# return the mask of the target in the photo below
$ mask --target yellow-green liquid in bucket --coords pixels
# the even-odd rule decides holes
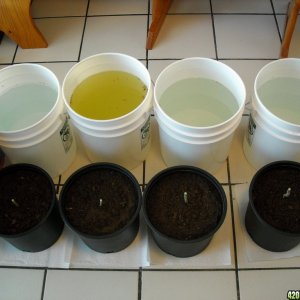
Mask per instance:
[[[161,107],[169,117],[183,124],[198,127],[204,127],[216,125],[224,122],[229,119],[238,111],[239,107],[238,103],[233,94],[223,85],[213,80],[204,78],[188,78],[179,81],[167,88],[160,98],[159,103]]]
[[[143,82],[137,77],[129,73],[121,71],[104,71],[88,77],[79,84],[75,89],[71,97],[70,104],[73,110],[82,116],[92,119],[101,120],[105,120],[117,118],[127,114],[132,111],[142,103],[147,93],[147,88]]]

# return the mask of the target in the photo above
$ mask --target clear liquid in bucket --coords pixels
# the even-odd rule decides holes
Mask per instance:
[[[31,83],[14,87],[0,96],[0,131],[13,131],[20,130],[33,125],[39,121],[48,114],[53,107],[57,99],[57,91],[48,86],[40,84]]]
[[[300,125],[300,80],[295,78],[275,78],[275,79],[268,81],[261,86],[258,90],[258,95],[261,101],[265,106],[268,110],[281,119],[294,124]]]
[[[160,106],[168,116],[177,121],[186,125],[198,127],[204,127],[216,125],[224,122],[233,116],[239,109],[238,103],[233,94],[224,86],[216,81],[204,78],[188,78],[179,81],[170,86],[162,95],[159,101]]]
[[[90,119],[103,120],[113,119],[127,114],[133,110],[142,103],[147,93],[147,88],[143,82],[137,77],[124,71],[107,71],[105,72],[101,72],[91,76],[82,81],[75,89],[71,97],[70,106],[79,114]]]

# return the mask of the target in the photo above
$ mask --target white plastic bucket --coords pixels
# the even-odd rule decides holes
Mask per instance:
[[[119,164],[127,168],[132,169],[141,163],[146,157],[150,148],[150,114],[152,103],[152,86],[149,73],[145,66],[138,60],[128,55],[117,53],[102,53],[87,58],[73,66],[66,76],[63,83],[63,97],[73,125],[79,139],[89,159],[93,162],[110,162]],[[75,88],[86,78],[97,73],[111,70],[118,71],[123,71],[136,76],[144,83],[147,88],[147,93],[144,99],[138,107],[128,113],[120,117],[106,120],[98,120],[87,118],[77,113],[70,105],[70,99]]]
[[[0,70],[0,115],[2,115],[0,122],[0,145],[3,151],[6,155],[11,163],[29,163],[34,164],[44,169],[53,177],[57,176],[67,169],[75,157],[76,151],[76,145],[69,125],[68,120],[61,97],[60,85],[57,78],[49,69],[37,64],[19,64],[10,66]],[[40,93],[32,96],[39,101],[46,101],[45,91],[50,87],[53,91],[53,103],[42,112],[38,111],[35,105],[28,105],[21,115],[17,110],[18,105],[24,101],[21,96],[13,98],[9,101],[11,105],[7,105],[8,101],[3,99],[8,93],[13,92],[17,89],[22,89],[31,84],[41,86]],[[4,115],[8,115],[8,119],[13,120],[11,127],[4,128]],[[11,109],[12,105],[16,108]],[[30,118],[36,114],[34,118]]]
[[[246,94],[243,82],[237,73],[225,64],[211,59],[205,58],[195,57],[181,60],[173,63],[163,70],[157,79],[154,90],[154,110],[159,126],[161,154],[167,166],[182,165],[180,164],[197,166],[210,172],[215,172],[227,158],[234,132],[240,122],[244,107]],[[162,95],[166,90],[169,87],[180,80],[189,78],[203,78],[213,80],[221,84],[231,92],[237,101],[238,108],[234,114],[223,122],[215,125],[203,127],[190,126],[177,121],[172,118],[164,111],[160,105],[160,100]]]
[[[277,79],[278,87],[281,83],[278,81],[296,79],[300,81],[300,59],[294,58],[288,58],[286,59],[280,59],[267,64],[257,74],[254,84],[254,90],[252,100],[252,109],[247,130],[244,137],[243,147],[246,158],[254,167],[258,169],[267,164],[279,160],[290,160],[300,162],[300,122],[294,122],[291,118],[289,121],[289,112],[291,117],[295,113],[300,116],[300,87],[298,85],[293,93],[299,99],[297,107],[290,105],[287,99],[289,92],[281,90],[276,94],[281,96],[280,105],[283,105],[287,113],[287,117],[283,118],[273,111],[272,105],[268,109],[264,103],[265,99],[261,96],[260,89],[263,85]],[[276,106],[279,104],[272,101],[271,104]]]

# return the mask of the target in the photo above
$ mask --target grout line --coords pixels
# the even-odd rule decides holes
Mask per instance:
[[[225,13],[220,12],[216,12],[212,14],[214,15],[229,16],[253,16],[251,15],[258,16],[272,16],[273,14],[273,12],[266,13],[250,12],[245,12],[247,13],[241,12],[227,12],[229,13],[223,12]],[[167,13],[167,15],[207,15],[211,15],[212,13],[212,5],[211,8],[211,12],[199,12],[193,13],[195,12],[185,12],[171,13]],[[284,13],[279,13],[276,15],[284,15]],[[211,3],[212,0],[210,0]]]
[[[263,268],[240,268],[239,271],[270,271],[287,270],[300,270],[300,266],[298,267],[279,267]]]
[[[273,0],[270,0],[271,8],[272,6],[273,15],[275,20],[276,26],[278,33],[280,41],[280,43],[282,43],[282,39],[279,27],[278,21],[276,15],[275,9],[273,4]]]
[[[16,266],[4,265],[0,265],[0,269],[21,269],[36,270],[44,270],[48,267],[41,266],[39,267],[35,266],[37,267],[33,266]]]
[[[60,184],[55,184],[55,191],[57,197],[59,193]]]
[[[210,0],[209,3],[210,3],[211,19],[212,24],[213,36],[215,52],[215,56],[216,60],[219,60],[218,55],[217,43],[216,34],[214,18],[214,16],[212,4],[212,0]]]
[[[44,276],[42,286],[41,300],[42,300],[44,299],[45,289],[47,274],[47,269],[45,269],[44,272]]]
[[[105,272],[109,271],[116,272],[137,272],[140,270],[143,272],[161,271],[162,272],[182,272],[180,271],[189,272],[216,272],[220,271],[225,272],[235,271],[236,268],[202,268],[201,269],[197,268],[181,268],[177,269],[171,268],[160,268],[150,267],[152,268],[144,267],[127,269],[109,268],[65,268],[45,267],[11,266],[4,265],[0,267],[0,269],[14,269],[19,270],[25,269],[30,270],[65,271],[82,271]],[[300,270],[300,266],[296,267],[247,267],[237,268],[238,271],[269,271],[292,270]]]
[[[56,185],[55,183],[56,189],[56,193],[58,196],[60,188],[61,187],[64,185],[61,183],[61,177],[63,176],[59,175],[58,183]]]
[[[227,171],[229,187],[230,202],[231,214],[232,228],[233,234],[234,254],[234,262],[235,268],[236,282],[237,300],[240,300],[240,293],[239,280],[238,267],[237,248],[236,235],[235,228],[234,215],[233,202],[232,189],[231,180],[230,167],[229,158],[227,158]]]
[[[246,181],[244,182],[237,182],[233,183],[235,182],[231,183],[231,186],[235,186],[242,185],[249,183],[250,182]],[[226,185],[225,183],[224,185]]]
[[[81,268],[76,267],[72,268],[73,267],[68,268],[50,267],[46,269],[48,270],[59,271],[80,271],[87,272],[85,271],[100,272],[105,272],[109,271],[116,272],[135,272],[139,271],[139,269],[138,267],[134,268],[113,268],[105,267],[107,268],[87,268],[89,267]]]
[[[244,182],[230,182],[232,183],[221,182],[219,183],[223,186],[229,186],[227,187],[232,186],[247,184],[249,182],[246,181]]]
[[[148,58],[148,62],[153,61],[168,61],[179,60],[183,59],[183,57],[181,58]],[[153,83],[153,78],[152,81]]]
[[[261,58],[257,57],[259,58],[250,58],[242,57],[238,58],[222,57],[217,58],[220,60],[233,60],[240,61],[238,60],[245,61],[264,61],[269,60],[273,61],[274,60],[278,60],[278,57]]]
[[[31,63],[36,64],[46,64],[50,63],[48,64],[54,63],[52,64],[61,63],[77,63],[80,59],[76,60],[71,60],[67,61],[69,60],[61,61],[26,61],[11,63],[0,63],[0,67],[1,65],[5,66],[15,64]],[[141,61],[145,61],[147,59],[143,58],[136,58]]]
[[[231,61],[263,61],[276,60],[279,58],[227,58],[218,57],[218,60]],[[150,58],[147,60],[152,61],[165,61],[176,60],[180,60],[186,57],[181,57],[183,58]]]
[[[79,18],[87,17],[94,18],[107,17],[111,17],[142,16],[152,15],[149,9],[149,13],[136,13],[104,14],[94,14],[88,15],[90,14],[82,15],[75,15],[55,16],[33,17],[33,20],[54,19],[58,19]],[[273,9],[272,12],[267,13],[249,12],[216,12],[212,15],[229,16],[271,16],[275,13],[277,15],[285,15],[285,13],[276,13]],[[203,15],[207,15],[207,16],[212,14],[212,11],[210,12],[174,12],[168,13],[166,14],[170,16],[191,15],[197,15],[201,16]]]
[[[225,15],[234,16],[253,16],[251,15],[256,16],[272,16],[273,14],[273,12],[267,13],[248,12],[245,13],[241,12],[233,13],[235,12],[227,13],[216,13],[218,12],[214,13],[214,15],[218,15],[227,16]]]
[[[82,34],[79,50],[77,62],[81,61],[80,60],[81,54],[83,43],[85,32],[86,26],[88,15],[90,0],[88,0],[86,10],[84,24]]]
[[[143,169],[142,173],[143,171],[142,182],[142,192],[144,192],[146,184],[145,178],[146,176],[146,162],[144,159],[143,164]]]
[[[204,268],[200,269],[196,268],[192,269],[182,268],[178,269],[170,268],[149,268],[143,268],[142,271],[145,272],[158,272],[156,271],[163,272],[202,272],[219,272],[217,271],[226,272],[230,272],[235,271],[235,268]]]
[[[91,18],[104,17],[127,17],[134,16],[132,17],[139,16],[146,16],[149,14],[145,13],[130,13],[126,14],[114,14],[100,15],[102,14],[96,15],[89,15],[87,16]]]
[[[211,15],[211,12],[173,12],[169,13],[168,11],[167,15],[170,16],[184,16],[188,15],[197,16],[207,16]]]
[[[261,61],[276,60],[279,58],[219,58],[219,60],[232,61],[230,60],[243,61]]]
[[[141,300],[142,298],[142,268],[139,268],[138,279],[138,300]]]
[[[57,19],[66,19],[71,18],[69,19],[74,18],[83,18],[86,16],[84,15],[68,15],[64,16],[48,16],[38,17],[34,17],[31,19],[36,20]]]
[[[49,64],[54,63],[54,64],[57,63],[76,63],[79,61],[77,60],[67,60],[63,61],[29,61],[15,62],[11,64],[17,64],[15,65],[19,64],[28,63],[38,64],[51,63]],[[7,65],[9,64],[10,66],[10,63],[6,63],[8,64],[4,64],[2,65]]]
[[[15,63],[15,59],[16,57],[17,51],[19,47],[17,44],[16,46],[13,57],[12,62],[13,65]]]
[[[51,19],[74,18],[81,18],[86,16],[89,17],[93,18],[102,17],[111,17],[138,16],[143,16],[152,15],[149,9],[149,13],[134,13],[106,14],[76,15],[55,16],[33,17],[33,20]],[[231,16],[252,16],[250,15],[257,16],[271,16],[275,13],[277,15],[284,15],[287,13],[277,13],[273,10],[272,12],[258,13],[260,12],[216,12],[212,14],[214,15]],[[200,15],[211,15],[212,12],[173,12],[169,13],[168,11],[167,15]]]
[[[25,266],[14,266],[4,265],[0,265],[0,269],[21,269],[36,270],[45,270],[45,267],[41,267]]]

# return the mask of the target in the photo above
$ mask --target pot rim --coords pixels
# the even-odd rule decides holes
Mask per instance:
[[[280,234],[292,237],[300,237],[300,233],[294,233],[286,231],[281,230],[273,226],[264,220],[257,211],[252,198],[252,193],[253,187],[256,182],[257,179],[268,171],[279,166],[282,167],[291,167],[300,171],[300,163],[296,162],[297,161],[284,160],[280,160],[278,161],[274,161],[265,165],[258,170],[253,177],[250,184],[248,194],[249,198],[248,205],[250,205],[252,209],[252,210],[259,221],[265,226],[277,233]]]
[[[86,239],[100,239],[98,240],[105,239],[115,237],[120,234],[124,231],[128,229],[134,222],[138,216],[140,211],[142,199],[142,195],[140,186],[137,180],[133,174],[127,169],[117,164],[108,162],[96,162],[84,166],[80,168],[70,175],[64,184],[60,193],[59,202],[59,211],[62,218],[65,223],[71,230],[75,232],[80,236]],[[68,191],[69,188],[77,178],[89,172],[98,169],[111,169],[117,171],[121,173],[125,176],[131,181],[136,192],[137,207],[135,212],[130,219],[126,225],[116,231],[111,233],[105,234],[94,235],[82,232],[70,223],[68,219],[65,215],[63,205],[64,200],[64,196]]]
[[[0,237],[11,239],[22,237],[33,232],[44,224],[45,220],[46,221],[53,210],[57,200],[56,195],[55,186],[53,180],[50,176],[45,170],[38,166],[33,164],[27,163],[18,163],[7,166],[0,170],[0,177],[5,176],[5,174],[13,172],[18,169],[23,170],[30,170],[41,175],[46,178],[50,186],[52,196],[51,203],[46,215],[34,226],[30,228],[23,232],[14,234],[6,234],[0,233]]]
[[[186,165],[180,165],[167,168],[154,175],[148,183],[143,194],[143,201],[142,208],[143,214],[147,224],[153,232],[173,242],[180,244],[193,244],[198,243],[211,237],[214,235],[224,222],[226,216],[227,210],[227,198],[224,190],[221,185],[215,177],[208,172],[200,168],[192,166]],[[184,240],[178,239],[171,237],[160,231],[153,225],[148,217],[146,206],[146,199],[149,192],[154,184],[162,178],[170,174],[177,172],[177,171],[190,172],[204,176],[205,178],[215,186],[219,193],[222,206],[222,213],[217,225],[214,229],[204,235],[200,236],[200,237],[188,240]]]

